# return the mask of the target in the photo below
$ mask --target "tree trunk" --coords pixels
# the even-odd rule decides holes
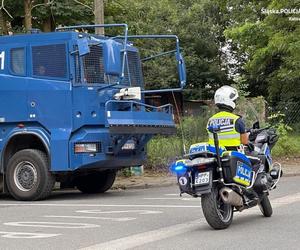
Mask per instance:
[[[46,18],[48,19],[43,20],[43,32],[51,32],[52,30],[52,22],[51,17]]]
[[[32,29],[32,16],[31,12],[32,8],[32,0],[24,0],[24,22],[25,30],[28,31]]]
[[[104,24],[104,1],[102,0],[94,0],[94,10],[95,20],[95,24]],[[95,29],[95,33],[99,35],[104,35],[104,28],[100,27],[102,28],[97,28]]]
[[[52,23],[51,12],[49,11],[50,9],[48,5],[47,5],[49,2],[49,0],[44,0],[45,7],[46,6],[48,9],[48,18],[47,16],[44,20],[43,18],[43,32],[51,32],[52,30]]]
[[[2,8],[0,11],[0,20],[1,34],[4,35],[8,35],[8,29],[6,19],[5,13],[4,12]]]

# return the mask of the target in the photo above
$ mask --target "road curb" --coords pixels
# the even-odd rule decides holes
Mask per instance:
[[[165,179],[163,183],[153,182],[149,182],[138,184],[133,184],[125,185],[127,184],[122,184],[122,181],[119,181],[121,182],[115,184],[112,188],[114,190],[119,190],[117,189],[125,190],[144,189],[154,188],[165,187],[173,186],[177,185],[177,182],[175,180],[165,181]],[[284,173],[284,168],[283,171],[283,176],[281,177],[293,177],[300,176],[300,172],[294,172]],[[153,177],[154,179],[160,177]],[[129,177],[128,177],[129,179],[131,178]]]
[[[125,190],[142,189],[146,189],[153,188],[174,186],[178,184],[174,181],[169,181],[171,182],[159,183],[147,183],[132,185],[125,185],[119,184],[119,183],[112,187],[112,190],[116,190],[120,189]]]
[[[284,172],[282,177],[291,177],[300,176],[300,173],[287,173],[286,175]]]

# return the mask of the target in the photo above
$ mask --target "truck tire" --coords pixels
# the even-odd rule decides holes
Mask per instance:
[[[266,195],[264,195],[261,199],[259,205],[259,207],[262,213],[265,217],[271,217],[273,213],[273,210],[268,196]]]
[[[227,204],[224,203],[219,194],[219,190],[217,187],[213,187],[211,193],[205,194],[201,196],[201,203],[204,216],[209,225],[213,228],[218,230],[227,228],[232,223],[233,215],[233,209],[231,205]]]
[[[45,153],[39,150],[33,149],[24,149],[14,154],[10,159],[7,166],[5,174],[5,179],[9,193],[17,200],[29,201],[40,200],[45,198],[50,195],[51,192],[55,183],[55,177],[51,173],[48,168],[49,164],[48,159]]]
[[[97,193],[103,193],[111,188],[115,180],[116,175],[116,171],[112,170],[109,170],[101,172],[95,171],[90,173],[86,175],[80,176],[75,179],[75,184],[78,189],[79,190],[83,193],[90,193],[88,194]]]

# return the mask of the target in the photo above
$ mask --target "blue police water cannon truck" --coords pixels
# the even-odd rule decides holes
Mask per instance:
[[[127,24],[108,24],[104,25],[84,25],[58,28],[55,32],[26,34],[0,37],[0,148],[1,158],[0,171],[4,192],[11,194],[16,200],[40,200],[50,195],[56,181],[64,187],[76,187],[84,193],[103,193],[113,186],[117,170],[125,167],[141,165],[145,161],[146,153],[145,146],[153,135],[161,134],[165,135],[174,133],[175,128],[172,105],[168,104],[158,107],[145,104],[145,94],[158,92],[167,90],[146,90],[143,82],[142,65],[138,48],[133,46],[134,39],[174,39],[174,50],[148,57],[144,61],[169,54],[174,55],[174,61],[177,65],[180,86],[176,89],[168,89],[170,91],[183,89],[186,81],[185,65],[180,50],[178,37],[171,35],[128,36]],[[107,37],[79,31],[97,27],[118,28],[124,30],[120,36]]]

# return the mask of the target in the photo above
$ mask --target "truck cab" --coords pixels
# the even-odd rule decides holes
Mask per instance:
[[[106,37],[75,30],[79,28],[100,27],[96,25],[65,27],[50,33],[41,33],[6,36],[0,37],[0,150],[1,155],[0,172],[4,181],[4,191],[9,193],[17,200],[36,200],[43,199],[50,195],[55,182],[60,182],[62,186],[73,186],[85,193],[101,193],[107,191],[113,184],[117,170],[125,167],[142,165],[146,157],[146,144],[156,134],[168,135],[174,133],[175,129],[172,104],[156,107],[145,104],[145,93],[158,90],[146,90],[143,79],[142,64],[138,50],[131,40],[155,38],[176,40],[175,60],[179,71],[180,89],[185,85],[185,71],[183,59],[179,50],[179,42],[177,36],[155,36],[151,37],[135,36],[127,36],[127,24],[99,25],[106,28],[118,26],[124,27],[124,35],[115,37]]]

